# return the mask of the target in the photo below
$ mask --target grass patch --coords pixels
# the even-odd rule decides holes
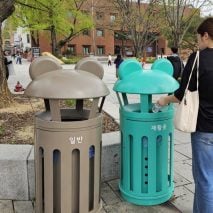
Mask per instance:
[[[66,106],[70,107],[74,107],[76,103],[76,100],[70,99],[66,100],[65,101]]]
[[[3,126],[0,126],[0,135],[3,135],[5,132],[5,130]]]
[[[66,58],[68,57],[62,57],[61,60],[66,64],[76,64],[80,59],[81,61],[82,57],[72,56],[73,57],[68,58],[70,57]]]

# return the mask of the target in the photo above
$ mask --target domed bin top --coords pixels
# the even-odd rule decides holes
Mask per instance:
[[[120,66],[119,71],[119,80],[115,84],[113,88],[114,91],[123,93],[134,94],[160,94],[173,93],[179,86],[178,82],[172,77],[173,72],[173,68],[171,63],[166,59],[160,59],[155,61],[150,70],[144,70],[141,64],[136,60],[129,59],[124,61]]]
[[[28,96],[49,99],[84,99],[101,97],[105,96],[109,94],[109,90],[100,78],[104,77],[103,76],[103,70],[99,68],[95,74],[88,71],[82,71],[80,65],[78,66],[79,70],[63,70],[61,66],[55,61],[49,57],[41,57],[34,61],[33,62],[30,67],[30,75],[33,81],[26,87],[25,94]],[[99,63],[93,60],[92,64],[93,66]],[[90,59],[86,62],[91,64]],[[85,62],[85,58],[83,61]]]
[[[43,98],[46,110],[45,114],[52,114],[47,118],[53,121],[62,121],[64,116],[68,120],[84,120],[93,118],[98,116],[102,109],[105,98],[105,96],[109,94],[109,90],[102,80],[104,70],[101,64],[96,60],[84,59],[78,63],[75,70],[69,69],[63,69],[61,65],[50,57],[42,56],[32,62],[29,70],[32,80],[25,90],[25,95],[39,98]],[[76,100],[75,104],[77,108],[68,108],[68,110],[60,109],[60,100],[66,100],[69,99]],[[88,99],[92,102],[92,106],[90,110],[88,108],[84,108],[84,99]],[[102,100],[99,107],[99,102],[100,98]],[[74,116],[76,118],[70,118]],[[70,116],[66,115],[70,114]]]
[[[25,94],[28,96],[43,98],[56,99],[84,99],[101,97],[105,96],[109,94],[109,90],[108,89],[101,79],[94,75],[85,71],[77,70],[64,70],[60,69],[62,70],[57,70],[45,73],[40,75],[33,80],[28,86],[25,91]]]

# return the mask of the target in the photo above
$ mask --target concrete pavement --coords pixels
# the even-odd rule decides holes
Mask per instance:
[[[102,212],[119,213],[128,212],[145,212],[155,213],[160,212],[164,213],[169,212],[179,212],[188,213],[192,212],[193,195],[194,191],[194,185],[192,175],[191,151],[190,140],[190,135],[175,130],[175,155],[174,153],[175,161],[175,188],[174,195],[169,201],[164,204],[150,207],[138,206],[130,204],[124,201],[120,196],[118,188],[118,179],[110,181],[104,182],[102,185],[102,193],[103,207]],[[115,67],[113,66],[108,67],[107,64],[103,63],[104,68],[105,72],[103,80],[107,85],[111,92],[109,96],[107,96],[103,109],[109,114],[119,123],[119,106],[117,98],[115,94],[112,90],[114,84],[116,80],[115,75]],[[0,200],[0,213],[19,212],[24,212],[29,213],[33,212],[33,202],[29,201],[24,201]],[[30,81],[28,70],[29,66],[29,62],[23,61],[23,65],[15,65],[16,75],[10,77],[8,81],[9,88],[13,91],[15,84],[19,80],[25,88]],[[130,95],[131,102],[136,102],[138,99],[138,95]],[[75,65],[62,65],[66,69],[73,68]]]

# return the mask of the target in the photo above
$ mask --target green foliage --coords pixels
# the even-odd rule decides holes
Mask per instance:
[[[0,136],[4,134],[5,132],[5,128],[2,126],[0,126]]]
[[[65,104],[69,107],[74,107],[76,103],[76,100],[70,99],[69,100],[65,100]]]
[[[85,29],[90,29],[93,25],[91,16],[86,13],[83,13],[80,8],[86,0],[32,0],[19,0],[16,4],[16,8],[15,12],[13,16],[13,22],[16,26],[20,26],[25,28],[30,31],[35,31],[47,30],[51,32],[54,31],[59,39],[59,37],[63,40],[68,38],[68,40],[80,32]]]
[[[146,63],[152,63],[157,59],[155,57],[146,57]],[[138,58],[136,59],[140,62],[142,62],[142,58]]]
[[[197,48],[197,28],[202,21],[204,19],[199,16],[197,14],[193,19],[191,24],[183,38],[183,41],[181,47],[184,49],[189,49],[193,51],[195,51]]]
[[[146,63],[155,63],[153,62],[157,59],[154,57],[147,57],[146,59]]]
[[[76,64],[78,61],[82,59],[82,57],[72,56],[70,58],[62,57],[61,60],[66,64]]]

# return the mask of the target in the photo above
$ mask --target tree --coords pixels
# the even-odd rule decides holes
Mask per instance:
[[[184,36],[182,41],[181,44],[182,49],[189,49],[193,52],[197,50],[197,28],[201,22],[202,22],[204,18],[201,17],[197,15],[195,16],[194,16],[193,20],[187,31]]]
[[[14,0],[1,0],[0,3],[0,59],[1,57],[0,64],[0,108],[7,106],[12,100],[11,94],[8,88],[7,82],[5,74],[6,74],[4,62],[4,58],[2,46],[2,25],[3,21],[7,19],[14,11],[15,7],[14,6]]]
[[[137,2],[130,0],[115,0],[115,6],[117,10],[118,11],[119,11],[120,18],[123,28],[123,30],[127,32],[129,37],[133,42],[134,49],[136,58],[137,57],[141,57],[144,51],[144,48],[151,44],[156,40],[157,40],[158,35],[158,31],[159,21],[158,23],[159,17],[159,1],[157,0],[150,0],[143,3],[140,0]]]
[[[169,39],[170,46],[173,46],[180,47],[184,37],[187,32],[188,31],[196,16],[200,16],[200,9],[205,6],[211,1],[207,0],[193,0],[195,1],[187,0],[162,0],[164,17],[165,22],[162,26],[162,32],[167,39],[168,41]]]
[[[83,30],[88,29],[92,26],[92,22],[89,15],[81,11],[81,9],[86,0],[33,0],[35,1],[27,0],[16,0],[16,11],[14,14],[14,20],[17,26],[21,26],[31,31],[35,35],[39,31],[46,30],[50,32],[52,51],[53,54],[57,55],[62,47],[72,38],[82,32]],[[32,37],[35,38],[36,36]]]

